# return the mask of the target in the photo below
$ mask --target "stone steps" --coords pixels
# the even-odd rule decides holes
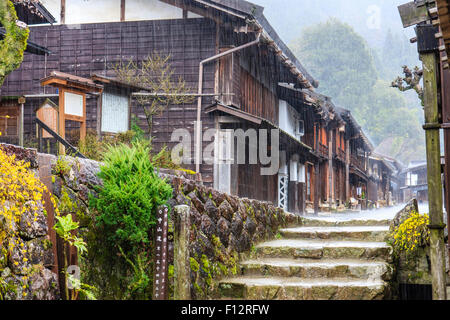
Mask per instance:
[[[392,269],[388,263],[379,261],[343,260],[345,259],[325,260],[299,259],[279,259],[269,258],[271,259],[253,260],[244,261],[241,265],[241,274],[244,276],[289,277],[308,278],[337,278],[364,279],[382,279],[386,281],[392,279]]]
[[[382,300],[389,289],[385,281],[377,280],[353,280],[336,278],[318,279],[310,279],[291,277],[240,277],[226,280],[220,282],[219,289],[222,295],[232,299],[261,300],[378,300]]]
[[[392,257],[392,248],[384,242],[389,232],[389,220],[375,220],[347,219],[341,215],[322,218],[306,218],[302,227],[284,229],[280,230],[281,239],[260,244],[253,248],[248,260],[240,264],[240,276],[220,281],[219,292],[224,299],[264,300],[269,299],[292,300],[372,300],[386,298],[389,294],[388,281],[392,279],[393,273],[391,265]]]
[[[303,226],[307,227],[311,227],[316,226],[316,227],[339,226],[389,226],[392,220],[381,219],[383,220],[375,220],[353,219],[348,219],[337,217],[323,218],[319,218],[309,217],[307,218],[303,218]]]
[[[313,239],[336,240],[352,240],[371,241],[375,242],[384,241],[389,234],[389,226],[333,226],[331,227],[304,227],[280,230],[280,234],[286,239]]]
[[[345,241],[317,240],[297,240],[288,239],[284,240],[278,240],[261,244],[255,247],[253,251],[250,255],[250,259],[273,258],[287,258],[300,259],[304,258],[311,259],[335,259],[340,258],[382,260],[389,259],[392,252],[392,248],[383,242]]]

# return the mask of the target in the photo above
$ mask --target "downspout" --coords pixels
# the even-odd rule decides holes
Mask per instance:
[[[195,158],[196,164],[196,172],[200,174],[200,157],[202,148],[201,139],[202,132],[201,115],[202,108],[203,86],[203,77],[204,65],[211,62],[233,53],[255,45],[259,44],[261,36],[259,33],[256,40],[221,53],[208,58],[200,62],[199,69],[198,97],[197,113],[196,134],[196,154]]]

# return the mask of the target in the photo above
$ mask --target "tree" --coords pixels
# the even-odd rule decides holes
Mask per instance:
[[[390,50],[386,47],[381,57],[367,45],[364,39],[355,32],[349,25],[342,23],[335,19],[331,19],[326,22],[306,29],[294,43],[293,48],[298,57],[320,82],[319,92],[331,97],[335,103],[350,110],[356,119],[376,145],[382,144],[386,155],[396,157],[400,160],[407,163],[411,160],[419,160],[423,158],[425,148],[421,123],[420,109],[397,90],[390,87],[391,83],[383,79],[390,79],[386,73],[391,61],[385,61],[394,57],[396,52],[403,52],[403,45],[396,43],[402,39],[389,33],[386,41],[394,41],[393,46],[398,46]]]
[[[416,66],[413,72],[406,66],[403,66],[403,74],[406,76],[403,78],[399,76],[392,82],[391,86],[399,89],[399,91],[403,92],[414,89],[418,95],[418,96],[422,103],[422,107],[424,104],[424,93],[423,89],[421,85],[421,81],[423,76],[423,70]]]
[[[376,80],[376,70],[370,50],[364,39],[353,30],[350,26],[332,18],[326,22],[315,25],[304,30],[299,38],[293,42],[292,47],[294,52],[306,67],[320,83],[320,92],[333,98],[334,101],[353,111],[361,106],[368,91],[370,91]]]
[[[27,46],[27,42],[29,34],[28,28],[20,25],[13,3],[10,1],[0,1],[0,24],[6,31],[4,38],[0,43],[0,86],[2,85],[7,75],[19,67],[23,60],[23,54]]]
[[[122,61],[114,66],[114,69],[118,80],[140,88],[151,94],[149,95],[141,95],[136,98],[138,104],[142,107],[145,114],[148,125],[148,134],[151,135],[153,117],[162,113],[169,105],[178,105],[186,103],[193,103],[194,97],[189,95],[190,90],[181,76],[176,81],[174,78],[174,70],[169,62],[170,60],[170,55],[165,56],[155,53],[151,56],[149,56],[139,64],[132,60],[126,62]]]

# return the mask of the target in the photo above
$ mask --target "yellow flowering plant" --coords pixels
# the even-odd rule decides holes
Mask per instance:
[[[430,232],[428,226],[430,222],[429,215],[426,214],[422,215],[416,212],[413,212],[410,217],[401,224],[392,234],[394,250],[398,253],[399,252],[404,252],[407,254],[413,254],[419,248],[424,247],[428,245],[430,240]]]
[[[8,237],[16,237],[18,232],[16,226],[20,221],[22,216],[27,210],[34,213],[34,220],[36,222],[40,204],[44,204],[43,195],[47,188],[30,169],[30,164],[23,161],[17,161],[15,155],[8,155],[0,148],[0,219],[1,223],[0,244]],[[56,210],[54,198],[51,200]]]
[[[33,214],[32,218],[36,222],[40,211],[45,203],[43,197],[44,193],[48,190],[44,185],[30,168],[30,163],[21,160],[17,160],[15,155],[7,155],[0,147],[0,243],[0,247],[5,248],[4,253],[5,257],[12,254],[13,250],[16,248],[21,251],[23,263],[28,261],[27,252],[24,247],[24,243],[20,239],[18,226],[21,223],[22,217],[26,212]],[[56,214],[59,215],[55,201],[52,197],[51,200]],[[0,286],[0,291],[4,291],[4,286]],[[29,227],[32,221],[26,221]],[[17,260],[14,265],[18,265]],[[0,299],[2,298],[3,294],[1,294]]]

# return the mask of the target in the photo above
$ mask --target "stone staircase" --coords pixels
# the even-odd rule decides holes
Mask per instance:
[[[280,230],[281,239],[261,244],[255,247],[250,254],[249,259],[241,263],[241,275],[236,277],[222,280],[218,285],[223,299],[270,300],[376,300],[389,298],[389,281],[392,277],[392,248],[385,243],[385,239],[389,232],[389,220],[348,220],[336,218],[322,219],[307,218],[302,227]]]

